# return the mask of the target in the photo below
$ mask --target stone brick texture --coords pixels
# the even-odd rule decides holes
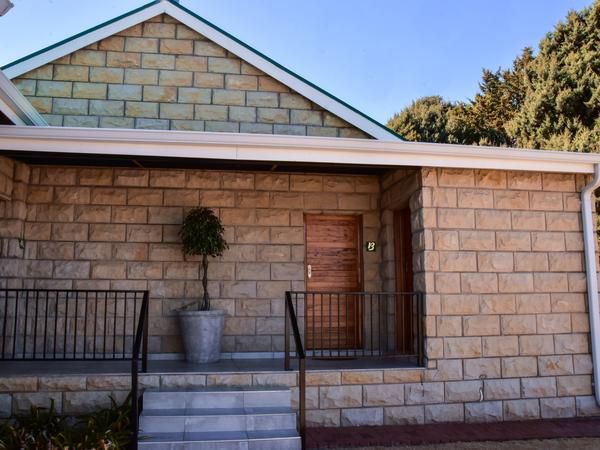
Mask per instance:
[[[593,396],[586,392],[573,392],[569,395],[556,396],[553,390],[554,377],[544,377],[540,383],[536,377],[458,381],[456,376],[432,376],[433,372],[423,369],[366,369],[362,370],[320,370],[307,372],[306,402],[308,426],[330,426],[398,425],[449,422],[487,422],[507,420],[526,420],[546,418],[600,415],[600,411]],[[128,374],[48,375],[8,376],[0,377],[0,418],[28,412],[30,405],[49,406],[52,399],[58,412],[71,415],[86,413],[109,405],[111,396],[122,402],[129,392],[130,378]],[[251,386],[255,388],[281,386],[291,388],[293,407],[298,407],[298,381],[296,372],[235,372],[219,373],[199,371],[185,374],[140,374],[140,388],[145,389],[199,389],[221,386]]]
[[[444,403],[464,402],[464,411],[432,406],[430,412],[425,406],[425,421],[463,421],[519,420],[583,415],[592,402],[589,397],[593,391],[579,193],[590,177],[571,174],[422,168],[418,190],[409,199],[413,217],[413,246],[416,289],[426,293],[425,344],[428,370],[422,374],[425,381],[442,382]],[[592,406],[593,414],[600,411]]]
[[[12,80],[39,112],[54,126],[185,130],[215,132],[230,132],[360,138],[369,138],[363,132],[325,110],[208,39],[166,15],[161,15],[109,37],[20,76]]]
[[[183,257],[176,232],[186,210],[199,204],[214,208],[224,222],[231,249],[211,264],[210,289],[216,306],[228,311],[224,351],[282,351],[282,295],[286,289],[303,289],[303,212],[363,214],[365,240],[380,239],[380,252],[364,254],[367,290],[394,290],[392,209],[410,206],[412,214],[415,289],[425,293],[425,368],[348,371],[342,370],[308,372],[307,379],[308,424],[330,426],[429,423],[456,421],[477,422],[599,415],[593,396],[579,194],[588,177],[578,175],[454,169],[397,169],[380,177],[368,176],[250,172],[31,166],[3,159],[0,172],[13,182],[12,193],[2,201],[2,237],[1,286],[144,289],[151,291],[151,351],[170,353],[181,351],[174,309],[199,296],[199,261]],[[185,375],[172,382],[182,386],[217,384],[229,385],[278,384],[290,386],[297,397],[296,378],[289,373]],[[7,381],[0,377],[0,401],[16,411],[40,397],[41,385],[2,387]],[[85,396],[68,401],[65,387],[61,398],[64,405],[85,403]],[[97,382],[94,389],[110,392],[119,389]],[[31,392],[22,398],[5,392]]]
[[[283,350],[283,298],[286,290],[302,290],[304,286],[304,213],[362,214],[365,239],[376,239],[379,227],[378,202],[379,180],[373,176],[218,171],[40,166],[29,167],[15,163],[26,168],[28,179],[20,201],[15,197],[5,208],[7,216],[0,220],[0,234],[6,248],[0,260],[0,287],[87,289],[147,289],[150,293],[150,351],[164,353],[178,353],[182,350],[176,310],[201,297],[201,266],[199,257],[184,257],[178,232],[186,211],[200,205],[212,208],[222,219],[229,248],[222,257],[211,260],[208,275],[213,308],[225,310],[227,314],[223,347],[224,352],[275,352]],[[365,252],[365,288],[371,291],[381,290],[378,255]],[[14,170],[15,162],[7,159],[6,169]],[[18,219],[12,219],[12,209],[17,209]]]

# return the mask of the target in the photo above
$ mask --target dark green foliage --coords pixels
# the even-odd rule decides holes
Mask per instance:
[[[412,141],[445,143],[449,143],[448,128],[448,114],[453,105],[449,102],[444,101],[441,96],[432,96],[428,97],[423,97],[415,101],[407,108],[400,113],[394,115],[392,119],[388,122],[388,126],[398,132],[406,139]]]
[[[202,255],[203,273],[202,285],[203,287],[203,300],[197,304],[198,310],[210,310],[210,302],[207,287],[208,256],[216,257],[221,255],[228,247],[227,243],[224,238],[224,229],[218,217],[208,208],[201,207],[193,209],[187,214],[183,222],[179,235],[182,240],[185,255]]]
[[[517,146],[524,147],[591,152],[600,152],[600,1],[596,1],[594,5],[579,12],[571,12],[564,23],[559,23],[553,32],[548,34],[541,42],[539,52],[531,63],[525,79],[524,92],[525,99],[514,120],[508,124],[509,131],[514,137]]]
[[[571,12],[565,22],[561,23],[541,41],[537,56],[528,48],[516,59],[510,69],[493,71],[484,69],[479,91],[472,100],[466,103],[445,101],[439,97],[425,97],[416,101],[391,119],[387,125],[411,141],[503,146],[593,152],[600,152],[600,0],[590,7],[578,12]]]
[[[52,401],[50,408],[31,407],[30,415],[24,416],[18,416],[0,425],[0,449],[5,450],[21,449],[26,450],[56,450],[69,449],[77,450],[110,449],[119,450],[127,448],[130,443],[131,435],[131,400],[129,396],[120,406],[111,396],[111,406],[88,415],[75,418],[70,418],[57,414]]]

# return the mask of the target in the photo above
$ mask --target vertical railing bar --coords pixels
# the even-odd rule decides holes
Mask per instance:
[[[52,359],[56,359],[56,350],[57,340],[58,322],[57,317],[58,319],[58,291],[55,291],[54,294],[55,303],[54,316],[54,326],[53,347],[53,354]]]
[[[38,317],[40,313],[40,291],[35,291],[35,319],[33,327],[33,359],[36,359],[37,355],[37,336],[38,322],[39,318]],[[46,345],[46,342],[44,341],[43,345]]]
[[[418,312],[418,321],[419,319],[418,328],[419,347],[418,350],[419,354],[418,358],[418,362],[420,366],[424,366],[424,351],[423,322],[424,318],[423,317],[424,302],[424,298],[422,294],[417,294]]]
[[[382,321],[389,323],[390,321],[388,310],[390,300],[389,296],[384,296],[382,301],[382,295],[378,293],[376,296],[377,300],[377,308],[378,312],[377,321],[377,328]],[[390,336],[389,335],[377,338],[377,348],[373,350],[372,354],[375,356],[382,357],[387,353],[388,348],[388,344]]]
[[[118,294],[116,290],[114,293],[114,302],[115,300],[113,311],[113,342],[112,359],[116,359],[116,339],[117,317],[117,303],[118,301],[117,296]]]
[[[316,336],[318,331],[316,328],[316,321],[315,317],[316,307],[314,295],[314,293],[309,293],[307,294],[311,296],[311,302],[312,308],[311,308],[313,327],[312,325],[311,332],[312,341],[311,343],[313,347],[313,354],[316,358],[317,352],[318,350],[316,346]]]
[[[381,327],[381,323],[385,321],[387,323],[388,319],[387,310],[387,304],[390,300],[385,296],[382,298],[380,293],[375,294],[376,301],[377,315],[376,319],[376,323],[375,327],[377,328]],[[389,336],[379,336],[378,334],[377,339],[376,347],[372,348],[371,356],[376,356],[381,357],[385,352],[386,346],[386,342]]]
[[[323,320],[324,316],[323,305],[323,293],[319,294],[320,298],[320,343],[321,357],[324,357],[325,346],[324,343],[324,325],[325,321]]]
[[[99,292],[98,294],[97,290],[94,294],[94,333],[93,348],[92,359],[96,359],[97,341],[97,333],[98,313],[98,303],[99,305],[98,297]]]
[[[19,293],[18,289],[15,293],[15,315],[13,333],[13,343],[12,358],[15,359],[16,351],[17,332],[18,326],[18,307]]]
[[[29,291],[25,291],[25,316],[24,320],[23,337],[23,341],[22,358],[24,359],[26,358],[27,336],[28,313],[29,305]]]
[[[402,327],[401,344],[401,350],[404,352],[408,351],[408,343],[406,342],[407,338],[407,332],[410,330],[405,330],[406,324],[408,320],[406,319],[410,319],[411,324],[413,320],[413,317],[407,318],[408,314],[411,308],[407,307],[407,305],[411,305],[414,302],[412,298],[408,298],[408,303],[403,296],[402,299],[401,306],[400,304],[401,318],[400,323]]]
[[[1,347],[2,351],[1,355],[3,359],[4,358],[5,352],[6,336],[7,329],[7,321],[9,308],[8,303],[8,298],[9,294],[8,293],[8,289],[4,289],[4,312],[2,330],[2,340]]]
[[[369,295],[369,308],[371,308],[371,318],[370,322],[371,324],[369,333],[371,337],[371,349],[370,354],[372,355],[375,349],[375,339],[373,338],[373,334],[374,328],[373,323],[375,312],[375,308],[373,305],[373,295]],[[379,335],[379,330],[377,330],[377,334]],[[377,305],[378,310],[379,309],[379,305]]]
[[[306,445],[306,402],[305,398],[306,394],[306,380],[305,357],[301,357],[299,361],[299,391],[300,427],[300,431],[302,446],[302,450],[304,450]]]
[[[395,316],[394,314],[397,296],[395,294],[389,295],[384,295],[384,300],[379,302],[383,302],[385,308],[384,317],[387,322],[391,323],[394,327],[394,331],[391,331],[394,333],[391,338],[392,340],[396,337],[395,332],[396,327]],[[390,336],[386,336],[381,348],[380,355],[384,355],[389,354],[395,355],[395,352],[392,347],[390,343]]]
[[[139,415],[138,406],[139,408],[138,399],[138,366],[137,355],[135,349],[135,341],[132,349],[131,368],[131,385],[132,389],[131,396],[131,415],[132,439],[133,441],[132,446],[133,450],[138,450],[138,439]],[[134,331],[134,342],[136,339],[136,334]]]
[[[339,323],[341,322],[340,305],[340,300],[338,297],[337,306],[336,304],[338,326],[337,341],[338,352],[338,356],[340,356],[342,350],[343,344],[343,342],[341,338]]]
[[[69,305],[68,307],[69,301],[69,291],[65,291],[65,315],[64,324],[65,322],[64,328],[63,349],[63,359],[67,358],[66,357],[67,345],[67,331],[68,315]]]
[[[106,357],[106,349],[107,327],[108,297],[108,293],[104,291],[104,317],[103,338],[103,354],[101,358],[99,359],[105,359]]]
[[[332,355],[333,346],[331,341],[332,341],[333,330],[332,315],[332,300],[331,293],[329,293],[328,300],[329,323],[329,330],[327,338],[329,345],[329,357],[333,356]]]
[[[143,297],[144,324],[143,333],[143,349],[142,370],[145,374],[147,372],[148,356],[148,348],[149,312],[149,292],[144,290]]]
[[[87,359],[87,332],[88,324],[87,320],[88,316],[88,291],[86,291],[85,293],[84,302],[85,300],[84,307],[84,317],[83,321],[84,325],[83,349],[83,353],[82,357],[84,360]]]
[[[289,330],[289,326],[288,322],[289,318],[289,307],[288,303],[291,303],[291,295],[289,291],[285,291],[284,310],[284,370],[290,370],[290,355]]]
[[[79,300],[79,292],[75,292],[75,303],[74,324],[74,332],[73,330],[74,335],[73,352],[73,356],[74,360],[76,358],[77,344],[77,337],[79,317],[78,318],[79,310],[78,306]]]
[[[127,292],[126,290],[123,294],[123,339],[122,343],[123,349],[123,359],[125,359],[125,342],[127,339]]]
[[[134,294],[133,301],[134,308],[133,313],[132,335],[133,339],[132,344],[132,353],[133,351],[133,343],[135,342],[135,338],[137,327],[137,321],[141,319],[137,317],[137,304],[138,298],[137,294]]]
[[[45,314],[44,323],[44,338],[43,355],[43,359],[46,359],[47,339],[48,340],[47,334],[48,330],[48,320],[49,298],[49,293],[45,291],[45,303],[44,316]]]
[[[296,292],[294,294],[294,301],[292,305],[290,306],[294,307],[294,311],[295,311],[298,316],[298,314],[299,308],[298,310],[299,297],[300,293]],[[292,353],[291,351],[291,357],[290,355],[291,359],[293,354],[293,358],[297,359],[298,357],[298,350],[294,342],[294,352]],[[293,330],[291,328],[291,323],[288,323],[290,334]],[[291,315],[290,311],[288,311],[288,315],[290,316]],[[293,341],[290,341],[290,348],[291,346],[291,342]],[[290,319],[291,321],[291,316]]]
[[[38,325],[39,303],[39,291],[35,290],[35,309],[34,322],[33,341],[33,345],[32,352],[33,350],[32,358],[36,360],[37,350],[37,331]]]

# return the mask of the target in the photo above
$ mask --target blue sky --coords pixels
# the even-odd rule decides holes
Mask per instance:
[[[594,0],[181,0],[181,4],[228,31],[289,68],[382,122],[417,98],[426,95],[440,95],[451,100],[466,100],[476,93],[482,68],[508,67],[525,46],[536,46],[542,37],[572,9],[579,9],[592,4]],[[0,19],[0,66],[146,3],[142,0],[12,0],[15,6],[9,13]]]

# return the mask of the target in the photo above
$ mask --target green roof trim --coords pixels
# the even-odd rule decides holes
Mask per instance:
[[[176,1],[170,0],[165,1],[178,8],[244,47],[282,70],[352,111],[377,126],[386,131],[394,137],[401,140],[406,140],[403,136],[339,98],[298,74],[277,62],[253,47],[185,7]],[[22,62],[46,52],[118,21],[142,11],[154,5],[161,3],[161,0],[155,0],[119,16],[95,26],[40,50],[23,57],[1,67],[3,71]]]
[[[107,21],[62,40],[35,52],[18,59],[3,66],[0,69],[5,70],[22,62],[72,41],[97,30],[105,27],[113,23],[137,13],[145,9],[161,2],[161,0],[153,0],[153,1]]]

